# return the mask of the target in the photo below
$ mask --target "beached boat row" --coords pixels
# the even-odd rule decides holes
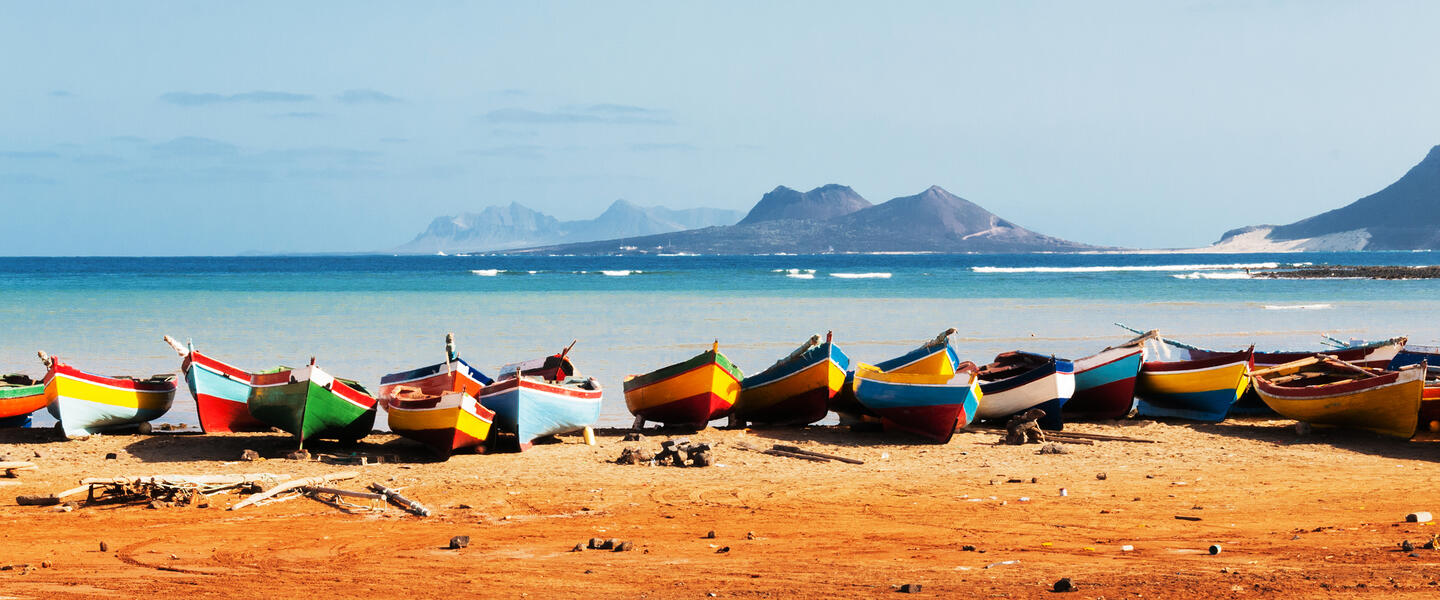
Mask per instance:
[[[903,355],[873,364],[852,361],[829,334],[813,337],[768,368],[749,377],[721,353],[718,342],[692,358],[623,380],[625,400],[639,428],[647,422],[696,427],[727,417],[733,424],[808,425],[836,412],[844,423],[874,422],[886,429],[916,434],[942,442],[974,421],[1001,421],[1034,408],[1043,409],[1042,428],[1061,430],[1066,420],[1147,417],[1219,422],[1233,414],[1271,411],[1306,422],[1354,426],[1409,438],[1421,423],[1440,430],[1440,367],[1440,348],[1405,347],[1406,338],[1351,344],[1318,352],[1214,351],[1166,339],[1153,330],[1075,361],[1026,351],[1004,352],[983,366],[960,360],[948,330]],[[358,440],[371,433],[379,408],[385,409],[391,430],[446,455],[470,448],[481,449],[495,429],[515,436],[522,451],[540,437],[586,429],[599,419],[602,390],[596,379],[578,376],[567,349],[551,356],[503,366],[494,380],[460,358],[449,335],[443,362],[383,376],[377,398],[356,381],[334,377],[314,364],[247,372],[165,337],[182,359],[181,367],[205,432],[284,430],[301,442],[312,439]],[[81,371],[41,352],[48,373],[39,382],[22,375],[6,375],[0,383],[0,426],[24,426],[32,412],[46,406],[68,436],[75,436],[144,423],[169,409],[178,384],[172,374],[147,378],[103,377]],[[1253,388],[1253,406],[1241,402]]]

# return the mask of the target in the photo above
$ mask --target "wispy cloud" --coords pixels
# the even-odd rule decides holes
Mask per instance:
[[[178,92],[170,92],[160,96],[161,101],[181,106],[198,106],[233,103],[289,103],[310,102],[316,98],[312,95],[287,92],[267,91],[253,91],[233,94]]]
[[[537,145],[505,145],[495,147],[462,151],[461,154],[472,156],[510,158],[537,159],[544,158],[544,148]]]
[[[685,143],[638,143],[630,145],[630,150],[637,152],[692,152],[698,149],[696,146]]]
[[[53,185],[59,183],[55,180],[50,178],[29,173],[0,173],[0,184],[27,185]]]
[[[552,111],[540,111],[513,107],[494,110],[485,114],[482,119],[494,123],[542,125],[551,124],[629,124],[662,125],[675,123],[665,111],[634,106],[614,104],[594,104],[581,107],[568,107]]]
[[[51,159],[60,158],[58,153],[47,151],[0,151],[0,159],[24,160]]]
[[[336,101],[346,104],[388,104],[403,103],[402,99],[376,90],[366,89],[351,89],[343,92],[335,97]]]
[[[163,158],[207,158],[235,156],[239,154],[239,149],[236,145],[226,142],[209,138],[187,136],[152,145],[150,150],[155,156]]]
[[[306,120],[321,119],[330,117],[331,115],[327,113],[317,112],[288,112],[284,113],[278,113],[270,115],[271,118],[282,119],[295,119]]]

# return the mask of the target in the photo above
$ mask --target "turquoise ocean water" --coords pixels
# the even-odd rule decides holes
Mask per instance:
[[[723,351],[748,372],[759,372],[813,334],[833,330],[836,341],[855,359],[873,363],[899,354],[953,326],[962,358],[982,364],[1001,351],[1022,349],[1077,358],[1129,337],[1112,322],[1156,329],[1175,339],[1213,348],[1322,348],[1320,334],[1369,340],[1407,334],[1415,344],[1440,342],[1440,281],[1278,280],[1248,278],[1245,269],[1298,264],[1437,264],[1429,253],[1294,253],[1290,254],[894,255],[577,257],[427,256],[156,258],[0,258],[0,372],[43,373],[34,351],[42,349],[84,370],[105,374],[145,375],[177,371],[180,360],[160,339],[165,333],[244,369],[303,364],[313,356],[324,369],[374,388],[382,374],[441,361],[445,333],[455,332],[462,356],[491,375],[503,363],[554,353],[577,339],[572,356],[582,373],[597,376],[606,390],[602,425],[624,425],[630,422],[621,391],[621,378],[689,358],[718,338]],[[193,403],[182,384],[173,409],[161,421],[197,423]],[[37,427],[54,422],[37,413]]]

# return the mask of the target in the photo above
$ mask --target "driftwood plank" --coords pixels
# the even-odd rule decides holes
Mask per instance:
[[[409,512],[424,517],[428,517],[431,513],[430,509],[415,501],[407,498],[402,495],[396,490],[390,489],[379,483],[372,483],[368,487],[375,492]]]
[[[358,477],[359,473],[354,471],[345,471],[330,474],[293,480],[280,484],[269,490],[252,495],[239,503],[229,508],[229,510],[237,510],[275,496],[283,492],[313,485],[321,485],[333,481]]]
[[[856,459],[812,451],[789,445],[775,445],[772,449],[780,451],[806,455],[833,460],[845,463],[859,465],[864,463],[864,461]]]

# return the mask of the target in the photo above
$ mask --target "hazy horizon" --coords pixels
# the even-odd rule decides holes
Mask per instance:
[[[1393,183],[1440,141],[1440,80],[1432,76],[1440,5],[1423,2],[1279,2],[1262,4],[1221,2],[983,3],[596,4],[364,3],[9,3],[0,8],[0,78],[0,202],[11,226],[0,240],[0,255],[212,255],[381,251],[409,241],[434,218],[517,202],[564,220],[593,218],[617,199],[672,208],[711,207],[745,211],[778,184],[804,191],[830,182],[848,185],[875,204],[938,185],[1028,229],[1087,244],[1143,248],[1205,246],[1233,227],[1289,222],[1349,203]]]

